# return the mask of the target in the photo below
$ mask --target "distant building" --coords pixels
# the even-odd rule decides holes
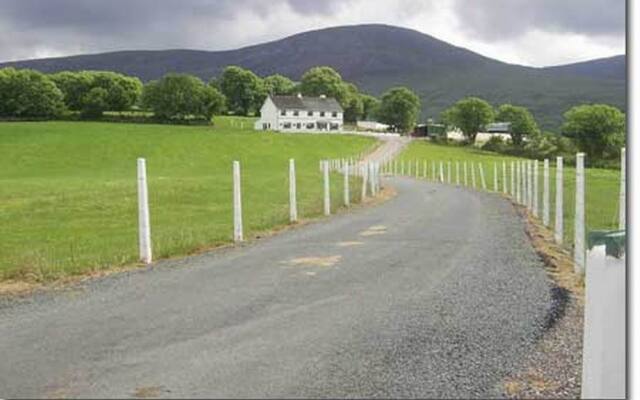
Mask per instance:
[[[511,123],[509,122],[494,122],[496,123],[491,123],[486,125],[485,129],[486,133],[497,134],[510,134],[511,132]]]
[[[317,97],[307,97],[300,94],[294,96],[268,96],[260,110],[260,118],[253,127],[257,130],[268,130],[286,132],[340,132],[343,128],[343,110],[339,103],[333,98],[328,98],[324,95]]]
[[[357,128],[365,130],[376,131],[387,131],[390,129],[390,125],[381,123],[376,121],[357,121]]]

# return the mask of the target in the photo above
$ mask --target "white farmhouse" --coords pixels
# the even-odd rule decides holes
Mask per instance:
[[[343,110],[339,103],[333,98],[328,98],[323,95],[316,97],[307,97],[299,94],[295,96],[268,96],[260,110],[260,118],[253,127],[257,130],[266,130],[286,132],[341,132],[343,127]]]

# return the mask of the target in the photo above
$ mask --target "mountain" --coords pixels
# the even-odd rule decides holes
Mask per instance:
[[[50,72],[62,70],[111,70],[138,76],[144,81],[157,78],[168,72],[180,72],[194,74],[206,80],[218,75],[226,65],[238,65],[248,68],[263,76],[278,72],[297,81],[308,68],[319,65],[329,65],[339,71],[345,80],[353,81],[364,91],[377,95],[392,86],[403,85],[411,87],[423,101],[422,120],[436,118],[442,110],[464,96],[473,95],[483,97],[496,105],[508,102],[529,107],[544,128],[557,128],[561,122],[563,112],[573,105],[588,102],[600,102],[612,104],[622,109],[626,108],[626,80],[619,67],[626,64],[626,56],[547,68],[534,68],[504,63],[450,44],[414,30],[384,25],[357,25],[330,28],[302,33],[272,42],[226,51],[169,50],[155,51],[127,51],[2,63],[0,67],[12,66]]]
[[[603,79],[626,80],[626,55],[619,55],[612,57],[599,59],[576,63],[564,65],[543,68],[544,70],[559,74],[568,75],[590,77],[590,78]]]

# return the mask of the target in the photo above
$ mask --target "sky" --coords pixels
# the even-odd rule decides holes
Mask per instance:
[[[164,49],[183,48],[206,50],[226,50],[278,39],[300,32],[334,26],[370,23],[381,23],[414,29],[450,43],[505,62],[534,66],[557,65],[616,55],[625,53],[625,0],[619,0],[74,0],[0,0],[0,62],[27,59],[122,50]]]

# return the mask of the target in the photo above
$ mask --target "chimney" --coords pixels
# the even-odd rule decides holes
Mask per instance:
[[[322,99],[326,99],[326,95],[325,94],[321,94],[320,97]]]

